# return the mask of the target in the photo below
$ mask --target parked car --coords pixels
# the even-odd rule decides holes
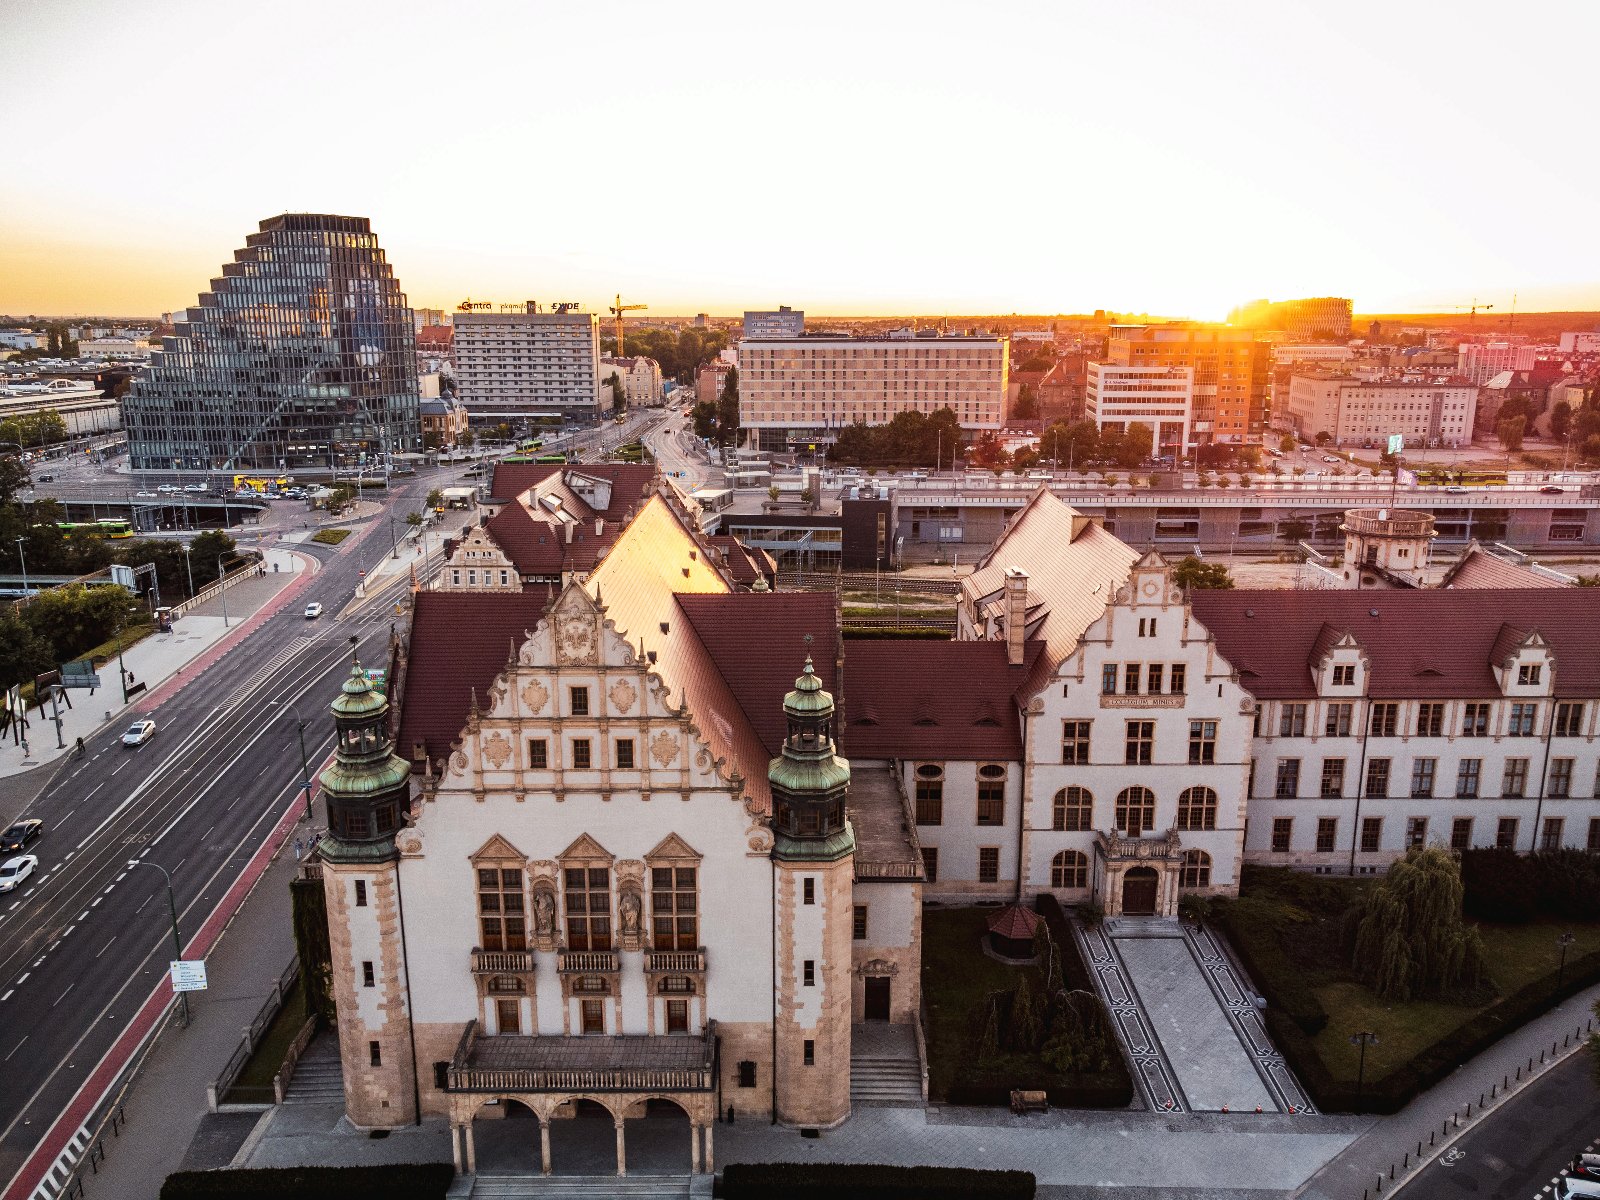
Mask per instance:
[[[152,737],[156,728],[155,721],[147,719],[143,719],[134,722],[123,734],[121,739],[123,746],[134,747],[142,745]]]
[[[1329,464],[1336,464],[1344,461],[1335,456],[1327,455],[1322,455],[1321,462]]]
[[[28,855],[9,859],[0,865],[0,893],[9,893],[26,881],[37,868],[38,860],[36,856]]]
[[[317,619],[322,615],[323,609],[323,605],[319,602],[311,602],[305,608],[304,613],[305,619]]]
[[[47,483],[54,482],[55,478],[53,474],[46,474],[37,475],[35,482],[38,483]]]
[[[29,842],[37,839],[43,831],[43,821],[36,818],[16,821],[0,835],[0,853],[13,853],[23,850]]]
[[[1539,489],[1542,494],[1564,494],[1564,488],[1554,485],[1546,485]]]

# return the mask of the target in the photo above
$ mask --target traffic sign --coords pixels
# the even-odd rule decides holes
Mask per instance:
[[[204,960],[171,960],[170,965],[171,980],[175,992],[183,992],[207,990],[206,964]]]
[[[1392,434],[1388,436],[1387,445],[1387,453],[1391,456],[1399,455],[1403,451],[1404,445],[1404,439],[1402,434]]]

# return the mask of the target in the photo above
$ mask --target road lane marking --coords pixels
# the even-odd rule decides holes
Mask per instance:
[[[69,985],[52,1005],[52,1008],[58,1005],[70,992],[75,987],[76,981],[75,981]]]
[[[113,935],[108,941],[94,956],[96,958],[100,957],[117,939],[117,935]]]
[[[62,934],[63,939],[76,930],[77,925],[71,925]]]
[[[90,908],[97,906],[103,898],[103,896],[97,896],[90,904]]]
[[[11,1058],[21,1047],[28,1039],[29,1035],[25,1035],[13,1048],[11,1052],[7,1054],[4,1061],[9,1061]]]
[[[15,982],[19,985],[26,981],[26,979],[30,977],[31,971],[20,975]]]
[[[2,1003],[13,995],[15,989],[10,989],[5,992],[4,995],[0,995],[0,1003]]]
[[[152,897],[148,898],[142,903],[133,911],[136,916],[149,902]]]
[[[123,761],[119,766],[113,769],[110,773],[113,776],[118,773],[128,765],[132,761],[131,757]]]
[[[105,787],[108,781],[103,781],[83,797],[85,802],[90,799],[97,793]]]

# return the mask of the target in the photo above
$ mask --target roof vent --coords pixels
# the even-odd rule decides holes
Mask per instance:
[[[1369,609],[1369,616],[1376,618],[1379,616],[1379,611],[1375,608],[1371,608],[1373,609]]]
[[[653,665],[657,662],[657,652],[653,650],[649,650],[646,655],[648,661]]]
[[[1244,615],[1248,618],[1253,618],[1255,614],[1253,609],[1247,608]]]
[[[659,629],[662,634],[669,634],[669,622],[664,621],[659,623]]]

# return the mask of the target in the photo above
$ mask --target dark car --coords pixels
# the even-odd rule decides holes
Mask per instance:
[[[1564,490],[1561,486],[1547,485],[1539,489],[1542,494],[1563,494]]]
[[[20,851],[41,835],[43,828],[43,821],[36,818],[18,821],[9,827],[0,836],[0,853],[11,853]]]

